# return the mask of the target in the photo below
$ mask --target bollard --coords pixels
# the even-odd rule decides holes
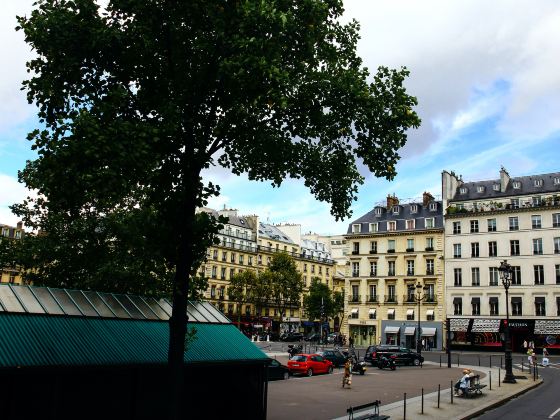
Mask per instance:
[[[502,368],[503,367],[502,362],[502,356],[500,356],[500,368]]]
[[[498,374],[498,384],[500,388],[501,386],[501,370],[499,367]]]
[[[479,368],[481,365],[480,354],[479,356],[478,354],[478,362]]]
[[[460,357],[458,353],[457,355],[457,367],[461,366],[460,365]]]
[[[524,369],[524,360],[522,357],[521,362],[521,370],[523,373]]]
[[[490,355],[489,364],[490,369],[492,366],[492,355]]]
[[[451,381],[450,396],[451,394],[451,404],[453,404],[453,398],[454,394],[453,381]]]
[[[422,388],[421,401],[421,414],[424,414],[424,388]]]
[[[404,415],[403,419],[406,420],[406,395],[408,394],[404,393]]]
[[[492,372],[490,370],[489,375],[489,389],[492,390],[492,375],[491,377]]]
[[[439,356],[439,361],[440,369],[442,367],[442,363],[441,354]]]
[[[440,384],[438,384],[438,403],[437,407],[440,408]]]

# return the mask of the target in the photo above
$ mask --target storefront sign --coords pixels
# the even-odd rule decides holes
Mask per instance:
[[[282,320],[284,322],[300,322],[300,318],[298,317],[283,317]]]

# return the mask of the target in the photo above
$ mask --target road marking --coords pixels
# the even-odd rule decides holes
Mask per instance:
[[[560,413],[560,408],[559,408],[551,414],[548,418],[553,418],[559,411]]]

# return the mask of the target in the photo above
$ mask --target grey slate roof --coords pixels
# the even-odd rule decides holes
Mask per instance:
[[[432,201],[431,204],[436,204],[437,210],[430,210],[429,205],[424,207],[422,203],[399,204],[399,214],[394,214],[392,209],[387,210],[386,207],[379,206],[349,224],[347,233],[352,234],[352,225],[361,224],[361,234],[369,234],[369,223],[381,222],[378,227],[378,233],[382,233],[387,232],[387,221],[397,221],[396,231],[390,232],[409,231],[407,232],[426,230],[424,219],[429,218],[434,218],[434,227],[429,229],[443,229],[444,224],[443,219],[443,209],[441,201]],[[415,219],[415,229],[406,229],[406,220]],[[417,210],[415,213],[411,211],[412,206],[416,206]],[[376,214],[376,209],[381,209],[381,214]]]
[[[280,241],[289,243],[295,245],[295,242],[290,239],[286,234],[274,226],[272,225],[259,222],[259,229],[258,233],[261,238],[268,238],[276,241]]]
[[[227,216],[229,220],[227,224],[245,228],[250,229],[250,227],[246,220],[244,216],[239,216],[229,215],[231,216]],[[204,208],[201,210],[209,214],[216,219],[218,219],[219,215],[219,214],[216,210],[207,208]]]
[[[486,199],[501,198],[514,196],[535,195],[546,193],[560,193],[560,184],[554,184],[554,178],[560,179],[560,172],[555,172],[546,174],[517,177],[511,177],[509,182],[504,192],[494,190],[493,185],[500,185],[500,179],[487,180],[472,182],[465,182],[458,187],[456,191],[453,199],[449,200],[450,202],[471,201]],[[542,186],[534,186],[534,180],[542,180]],[[513,185],[514,182],[520,182],[520,189],[514,189]],[[478,192],[477,190],[479,186],[484,187],[484,192]],[[467,192],[463,194],[460,193],[461,188],[466,188]]]

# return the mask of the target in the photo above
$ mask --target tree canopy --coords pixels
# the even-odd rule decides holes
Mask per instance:
[[[37,105],[41,127],[27,136],[39,156],[21,171],[19,180],[40,194],[14,209],[28,225],[43,227],[54,240],[86,219],[95,223],[120,212],[137,214],[139,225],[151,236],[142,241],[149,253],[156,250],[159,262],[173,272],[173,315],[170,321],[170,365],[175,367],[175,381],[179,385],[185,338],[187,290],[217,229],[216,222],[196,218],[195,209],[206,204],[208,198],[219,193],[218,187],[201,179],[202,170],[218,165],[236,174],[246,173],[251,180],[269,181],[277,187],[288,177],[301,179],[317,199],[331,203],[331,212],[337,220],[348,216],[359,185],[364,179],[358,169],[362,164],[375,175],[393,179],[399,150],[406,142],[406,129],[419,126],[420,120],[412,108],[417,102],[403,87],[408,70],[381,67],[371,76],[356,53],[359,30],[357,21],[342,23],[343,0],[234,0],[110,0],[102,11],[94,0],[39,0],[30,16],[17,19],[36,56],[28,64],[30,78],[23,83],[29,102]],[[181,386],[174,387],[177,402],[182,398]]]
[[[308,294],[303,299],[303,304],[305,311],[310,319],[318,319],[322,320],[326,318],[334,318],[340,311],[340,298],[334,296],[342,296],[340,293],[334,294],[329,287],[318,278],[314,277],[311,281]]]

